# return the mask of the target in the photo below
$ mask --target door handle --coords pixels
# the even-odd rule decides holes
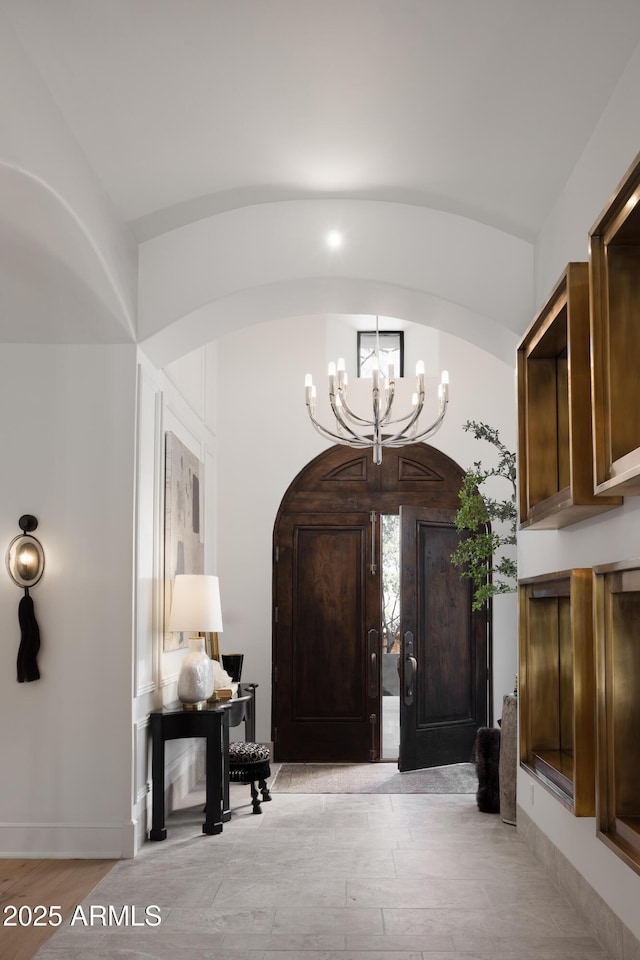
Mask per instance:
[[[405,704],[410,706],[413,702],[414,692],[414,684],[417,668],[417,662],[415,658],[411,656],[406,658],[405,663]]]
[[[414,695],[414,688],[417,669],[417,661],[414,655],[414,638],[412,632],[408,631],[404,635],[404,705],[409,706],[413,705]]]
[[[368,683],[368,693],[369,697],[374,698],[378,697],[379,687],[378,650],[379,638],[379,634],[377,630],[371,629],[368,633],[369,676]]]

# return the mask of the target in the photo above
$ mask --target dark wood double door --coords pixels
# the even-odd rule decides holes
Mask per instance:
[[[382,467],[348,448],[335,447],[311,463],[296,479],[283,500],[275,527],[273,732],[275,760],[353,762],[379,760],[381,753],[381,648],[380,513],[401,513],[401,541],[400,770],[469,760],[477,727],[487,722],[487,632],[485,615],[472,612],[469,586],[458,577],[449,559],[460,537],[453,523],[462,470],[436,449],[424,445],[384,453]]]

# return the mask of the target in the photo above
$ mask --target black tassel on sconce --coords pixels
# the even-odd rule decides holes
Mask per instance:
[[[9,574],[16,585],[24,589],[24,595],[19,604],[18,615],[21,632],[21,639],[17,661],[17,679],[20,683],[33,681],[41,678],[36,658],[40,648],[40,632],[35,616],[33,601],[28,590],[41,579],[44,569],[44,551],[39,541],[30,534],[38,527],[38,520],[32,515],[22,515],[18,522],[23,533],[12,540],[8,548],[6,560]]]

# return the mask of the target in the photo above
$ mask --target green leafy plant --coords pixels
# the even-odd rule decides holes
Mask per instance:
[[[460,578],[471,580],[473,585],[472,609],[481,610],[491,596],[515,591],[517,581],[517,568],[515,559],[502,549],[516,545],[516,455],[508,450],[500,440],[498,430],[480,422],[468,421],[462,426],[464,430],[472,433],[476,439],[486,441],[497,450],[499,457],[496,466],[486,468],[477,460],[465,474],[459,495],[460,505],[456,515],[456,529],[468,533],[451,556],[452,563],[460,569]],[[509,496],[500,500],[481,494],[480,487],[491,477],[503,478],[510,485]]]

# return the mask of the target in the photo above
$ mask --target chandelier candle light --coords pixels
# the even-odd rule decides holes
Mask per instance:
[[[344,359],[329,363],[328,372],[329,401],[336,420],[336,432],[325,427],[315,418],[316,390],[310,373],[305,376],[305,401],[311,422],[320,435],[334,442],[356,448],[372,448],[374,464],[381,465],[383,447],[397,447],[424,441],[438,430],[445,416],[449,397],[449,379],[447,371],[443,371],[438,389],[438,415],[434,422],[426,428],[419,428],[419,419],[423,409],[425,397],[425,377],[423,360],[416,363],[416,391],[412,396],[412,409],[404,415],[394,418],[393,404],[395,393],[395,366],[390,362],[386,376],[381,372],[378,333],[378,320],[376,316],[376,356],[372,361],[372,419],[362,418],[352,411],[349,405],[347,393],[348,381]]]

